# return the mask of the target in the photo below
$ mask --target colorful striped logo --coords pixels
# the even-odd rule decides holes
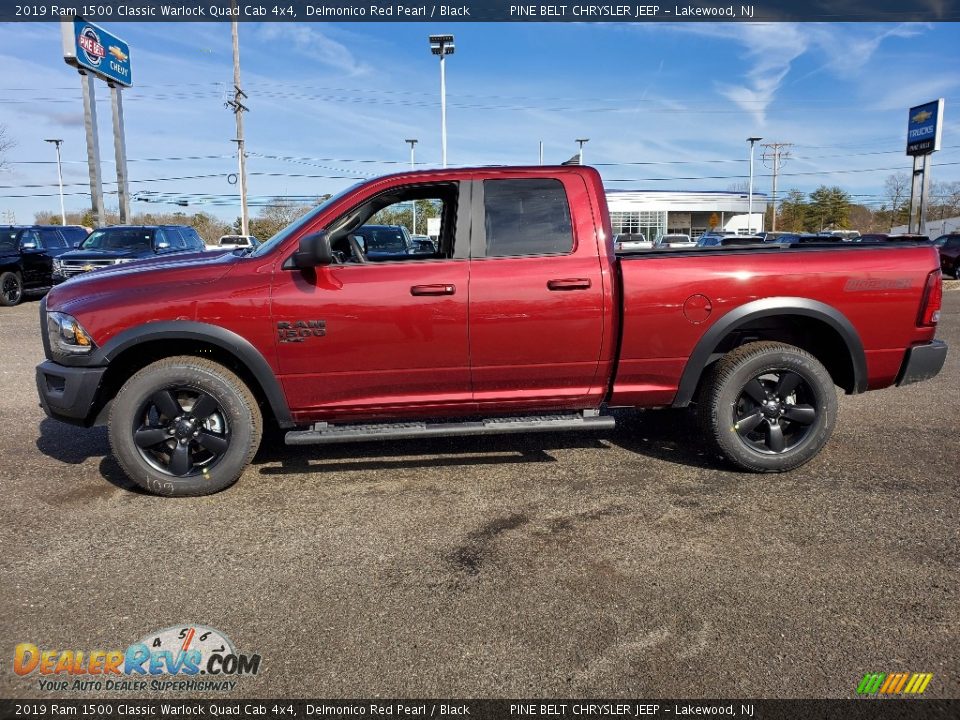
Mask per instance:
[[[857,694],[861,695],[880,694],[909,694],[918,695],[923,693],[932,679],[934,674],[928,673],[866,673],[857,688]]]

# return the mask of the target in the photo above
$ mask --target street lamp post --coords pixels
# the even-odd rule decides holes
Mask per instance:
[[[442,167],[447,168],[447,139],[446,120],[445,57],[454,53],[455,48],[453,35],[430,35],[429,40],[432,54],[439,56],[440,60],[441,112],[441,141]]]
[[[749,170],[748,203],[748,234],[752,235],[753,231],[752,229],[753,217],[752,219],[753,195],[754,165],[754,147],[756,143],[763,139],[760,137],[750,137],[746,140],[750,145]]]
[[[410,158],[411,170],[415,170],[415,146],[419,139],[407,139],[404,141],[410,145]],[[412,222],[411,235],[417,235],[416,226],[416,202],[415,198],[412,202]]]
[[[57,160],[58,178],[61,213],[62,226],[66,226],[62,175],[60,146],[64,140],[60,139],[45,139],[45,142],[54,144],[56,148]]]
[[[589,141],[589,138],[577,138],[575,141],[579,144],[578,163],[579,165],[583,165],[583,147],[585,143]]]

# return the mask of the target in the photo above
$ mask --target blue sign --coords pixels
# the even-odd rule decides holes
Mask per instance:
[[[906,154],[915,156],[929,154],[940,149],[942,127],[943,99],[939,99],[910,109],[908,119],[908,134]]]
[[[132,77],[129,46],[125,42],[94,24],[77,17],[71,21],[65,21],[61,24],[64,58],[68,64],[91,71],[105,80],[127,87],[132,86]]]

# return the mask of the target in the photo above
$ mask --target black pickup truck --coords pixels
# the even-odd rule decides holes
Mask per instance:
[[[8,226],[0,227],[0,306],[16,306],[21,300],[25,291],[50,287],[53,283],[52,275],[53,259],[78,246],[87,236],[87,230],[80,226]]]

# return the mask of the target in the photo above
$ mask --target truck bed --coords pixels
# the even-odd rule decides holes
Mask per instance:
[[[858,384],[852,376],[844,388],[848,393],[891,386],[902,364],[905,348],[933,339],[933,328],[917,328],[916,315],[929,271],[934,267],[936,252],[929,244],[910,242],[886,245],[833,243],[821,245],[722,247],[643,251],[618,257],[623,309],[619,363],[610,400],[613,405],[682,405],[689,401],[689,387],[678,393],[687,364],[696,361],[697,350],[708,357],[726,348],[703,347],[720,329],[749,314],[752,305],[757,312],[772,314],[775,308],[791,308],[785,334],[820,335],[823,343],[837,342],[827,329],[810,321],[811,309],[837,317],[838,326],[847,326],[863,349],[866,366]],[[761,314],[753,322],[753,328],[763,322]]]

